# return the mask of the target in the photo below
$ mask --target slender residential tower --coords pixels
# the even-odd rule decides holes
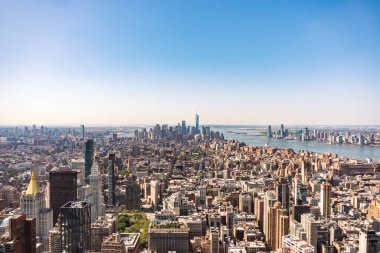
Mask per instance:
[[[115,206],[115,154],[113,153],[109,153],[108,162],[108,195],[107,206],[111,208]]]
[[[327,182],[323,182],[321,186],[321,196],[320,209],[321,215],[325,217],[326,219],[330,218],[331,212],[331,184],[330,184]]]

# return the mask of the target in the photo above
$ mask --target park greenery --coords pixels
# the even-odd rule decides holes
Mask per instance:
[[[147,242],[149,222],[145,213],[135,210],[124,210],[117,215],[116,223],[118,232],[123,233],[140,233],[140,247],[143,248],[146,246]]]

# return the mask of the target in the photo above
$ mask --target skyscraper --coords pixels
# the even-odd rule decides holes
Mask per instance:
[[[127,180],[126,187],[126,209],[133,210],[140,210],[141,208],[141,201],[140,196],[141,194],[140,187],[136,181],[136,178],[133,176],[129,176]]]
[[[65,253],[78,252],[76,253],[86,252],[91,250],[91,236],[90,203],[85,201],[71,201],[61,206],[61,218],[60,216],[61,224],[62,248],[62,252]]]
[[[43,193],[39,191],[34,172],[32,172],[31,179],[27,191],[23,192],[20,199],[20,204],[21,212],[25,214],[28,219],[36,219],[36,233],[37,237],[41,238],[44,250],[47,250],[46,246],[48,245],[48,235],[49,231],[53,226],[53,210],[46,208],[45,197]]]
[[[182,136],[186,136],[186,131],[187,133],[186,127],[186,123],[187,122],[183,121],[182,120],[181,131]]]
[[[81,125],[81,139],[83,139],[84,141],[85,135],[85,129],[84,125]]]
[[[94,148],[94,141],[91,139],[90,139],[85,142],[85,151],[84,149],[85,157],[85,183],[88,184],[89,184],[89,177],[91,173],[91,169],[93,164]]]
[[[271,125],[268,126],[268,130],[267,134],[268,138],[271,138],[272,136],[272,132]]]
[[[331,212],[331,184],[330,184],[327,182],[323,182],[321,186],[321,192],[320,209],[321,215],[325,217],[326,219],[330,218]]]
[[[97,216],[101,216],[104,215],[104,206],[102,193],[102,189],[103,187],[101,175],[100,176],[98,161],[96,156],[94,156],[94,160],[91,171],[90,180],[91,193],[92,199],[91,204],[91,221],[95,220]]]
[[[114,207],[115,205],[115,154],[113,153],[109,153],[108,162],[108,199],[107,201],[108,207]]]
[[[195,134],[199,134],[199,116],[196,112],[195,119]]]
[[[77,172],[68,170],[66,171],[51,171],[49,174],[49,190],[50,206],[53,211],[53,224],[55,224],[61,210],[61,206],[70,201],[77,201]]]
[[[281,124],[281,128],[280,133],[281,138],[284,138],[285,136],[284,126],[285,125]]]
[[[278,182],[276,184],[276,195],[277,201],[281,203],[281,206],[286,209],[289,210],[289,202],[290,194],[288,182],[286,178],[280,178]]]

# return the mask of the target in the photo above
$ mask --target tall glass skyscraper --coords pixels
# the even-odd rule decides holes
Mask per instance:
[[[94,142],[92,139],[85,141],[85,148],[84,152],[85,154],[85,183],[88,184],[89,184],[89,177],[91,173],[91,169],[93,164],[94,146]]]
[[[60,217],[61,225],[62,251],[63,253],[80,252],[89,252],[91,249],[91,213],[90,209],[91,205],[90,202],[84,201],[72,201],[67,203],[61,207],[61,219]]]
[[[107,203],[108,207],[114,207],[115,205],[115,154],[113,153],[109,153],[108,162],[108,198]]]

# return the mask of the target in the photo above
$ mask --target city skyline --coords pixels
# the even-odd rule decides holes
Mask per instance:
[[[200,116],[200,124],[268,125],[376,125],[380,124],[377,110],[380,106],[379,95],[380,37],[380,4],[376,2],[330,1],[285,3],[278,1],[271,2],[243,1],[239,3],[212,1],[194,1],[186,3],[171,1],[160,3],[152,1],[118,2],[21,2],[0,2],[0,31],[3,36],[0,45],[0,108],[0,125],[117,125],[167,123],[175,123],[182,119],[193,123],[196,109]]]

